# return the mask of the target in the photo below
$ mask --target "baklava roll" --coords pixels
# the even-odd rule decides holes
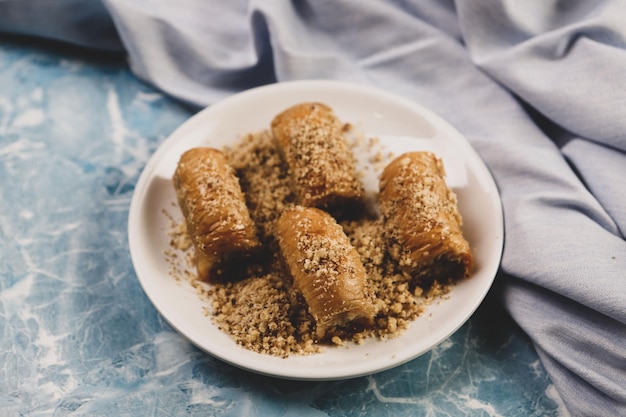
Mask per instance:
[[[390,256],[397,261],[403,274],[411,278],[413,282],[423,287],[427,287],[435,280],[442,283],[459,280],[469,276],[473,261],[469,244],[462,234],[462,219],[458,210],[456,194],[445,183],[445,172],[443,162],[430,152],[413,152],[400,155],[385,167],[380,179],[380,207],[385,223],[385,237],[388,242]]]
[[[316,335],[320,340],[330,338],[342,329],[363,329],[372,324],[376,308],[366,286],[366,272],[358,253],[352,245],[341,227],[331,215],[319,209],[295,206],[285,210],[277,222],[276,229],[280,252],[293,279],[293,289],[301,293],[316,324]]]
[[[331,108],[321,103],[302,103],[288,108],[274,118],[271,124],[271,129],[280,151],[289,169],[295,194],[300,205],[328,209],[358,202],[363,194],[363,188],[356,176],[354,157],[344,135],[344,125],[335,115]]]
[[[229,260],[249,255],[261,245],[256,234],[256,229],[248,211],[238,179],[223,153],[213,148],[200,147],[187,150],[180,158],[173,179],[178,201],[185,220],[188,232],[195,249],[195,260],[199,279],[210,281],[218,276]]]

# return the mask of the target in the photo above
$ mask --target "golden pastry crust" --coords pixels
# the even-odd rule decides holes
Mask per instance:
[[[380,179],[380,208],[385,221],[385,235],[389,242],[389,254],[398,262],[403,273],[422,286],[427,286],[435,279],[441,282],[455,281],[469,276],[473,261],[469,244],[462,234],[462,219],[458,210],[456,196],[445,182],[445,171],[442,161],[430,152],[409,152],[401,155],[392,161],[384,170]]]
[[[364,327],[372,325],[376,309],[366,286],[366,272],[357,251],[350,243],[341,226],[327,213],[319,209],[297,206],[284,210],[276,225],[277,239],[283,259],[293,279],[293,288],[302,294],[316,323],[316,334],[319,339],[327,339],[335,335],[334,331],[351,326]]]
[[[223,153],[213,148],[200,147],[191,149],[182,154],[173,178],[179,204],[186,223],[189,235],[195,247],[195,260],[200,280],[212,280],[220,274],[220,269],[231,257],[246,256],[260,247],[255,226],[250,217],[239,182]]]
[[[288,108],[273,119],[271,129],[283,157],[288,166],[292,179],[292,184],[300,205],[323,208],[335,208],[346,204],[351,205],[358,202],[363,194],[363,188],[356,176],[354,157],[344,137],[343,126],[330,107],[320,103],[302,103]]]

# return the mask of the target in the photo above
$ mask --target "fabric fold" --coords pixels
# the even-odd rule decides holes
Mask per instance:
[[[0,32],[36,37],[73,44],[81,47],[94,48],[111,52],[123,52],[124,48],[119,38],[116,28],[101,1],[97,0],[57,0],[53,2],[45,0],[2,0],[0,4]]]
[[[626,399],[623,387],[623,374],[606,371],[607,367],[623,370],[624,364],[623,350],[613,343],[614,335],[623,332],[623,323],[616,320],[612,320],[593,310],[573,303],[559,295],[536,287],[521,280],[510,277],[502,293],[503,300],[508,305],[513,317],[526,331],[535,343],[535,347],[546,369],[554,380],[557,390],[573,416],[622,415]],[[574,317],[579,319],[570,321],[565,325],[567,320]]]
[[[606,0],[595,2],[569,2],[566,6],[560,2],[501,2],[471,1],[458,3],[459,18],[468,50],[474,62],[509,90],[531,105],[551,121],[577,135],[626,151],[626,120],[623,116],[623,109],[626,102],[626,31],[624,25],[626,10],[623,2]]]
[[[233,92],[275,82],[273,63],[269,46],[267,42],[267,31],[262,21],[256,18],[249,22],[247,2],[240,1],[223,4],[217,7],[210,2],[187,1],[174,3],[166,2],[127,2],[115,0],[105,0],[128,52],[130,66],[136,75],[176,98],[196,106],[204,106],[224,98]]]

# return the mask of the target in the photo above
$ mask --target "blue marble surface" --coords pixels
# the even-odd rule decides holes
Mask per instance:
[[[144,294],[131,265],[127,240],[127,217],[134,186],[147,160],[167,135],[194,112],[139,81],[130,72],[122,55],[103,56],[29,40],[0,37],[0,416],[380,416],[555,416],[564,413],[559,398],[529,341],[497,304],[497,285],[470,321],[434,350],[403,366],[371,376],[334,382],[292,382],[256,375],[231,367],[196,349],[164,322]]]

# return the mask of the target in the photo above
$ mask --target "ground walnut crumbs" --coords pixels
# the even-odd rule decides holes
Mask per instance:
[[[225,152],[239,179],[251,217],[256,225],[264,251],[251,262],[245,279],[231,282],[214,282],[209,286],[194,281],[193,274],[183,274],[208,301],[206,310],[216,325],[231,336],[238,345],[256,352],[282,357],[294,354],[313,354],[321,351],[323,345],[316,340],[315,322],[309,313],[301,295],[292,290],[290,276],[287,272],[280,257],[274,231],[275,224],[284,209],[293,205],[297,199],[290,187],[288,171],[269,131],[246,135]],[[396,336],[408,327],[410,322],[419,316],[434,296],[448,291],[448,287],[436,282],[425,290],[418,286],[413,288],[402,276],[396,264],[388,254],[383,236],[384,226],[381,219],[364,216],[355,220],[344,220],[340,222],[351,243],[356,249],[366,270],[368,291],[375,297],[376,313],[373,326],[350,333],[345,332],[328,340],[330,344],[341,345],[349,341],[360,343],[367,338],[384,338]],[[172,245],[185,241],[180,238],[181,227],[172,227]],[[189,259],[189,256],[169,257],[173,260]],[[193,247],[186,245],[187,251],[193,251]]]

